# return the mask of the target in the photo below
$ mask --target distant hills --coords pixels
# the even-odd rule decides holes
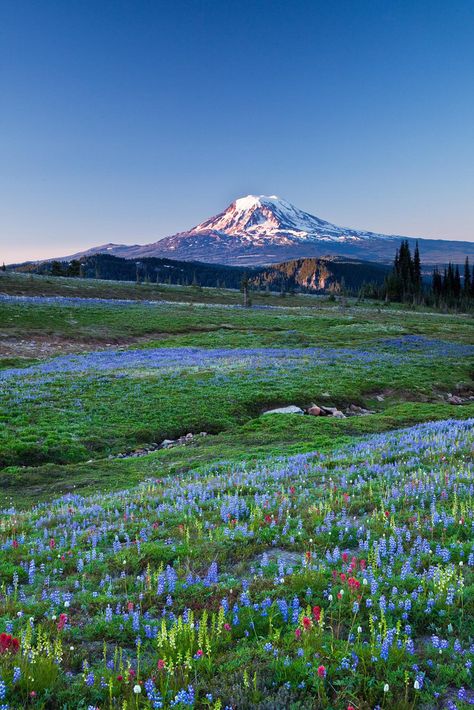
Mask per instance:
[[[331,257],[336,256],[388,264],[392,262],[397,248],[404,237],[396,235],[386,235],[337,226],[310,214],[275,196],[261,196],[249,195],[235,201],[219,214],[188,230],[146,245],[124,245],[109,243],[68,256],[67,260],[103,253],[134,260],[155,257],[238,266],[251,266],[271,264],[309,257]],[[423,264],[444,264],[448,262],[462,263],[467,255],[474,262],[474,242],[467,242],[419,238],[420,248]],[[413,251],[416,238],[407,238]]]
[[[14,270],[29,273],[78,276],[114,280],[145,281],[183,285],[240,289],[244,274],[248,278],[250,286],[255,289],[278,291],[297,291],[313,293],[338,292],[344,287],[351,291],[357,291],[363,283],[382,284],[390,266],[340,257],[298,259],[262,267],[241,267],[149,257],[138,260],[129,260],[106,253],[82,256],[79,260],[52,261],[17,265]]]

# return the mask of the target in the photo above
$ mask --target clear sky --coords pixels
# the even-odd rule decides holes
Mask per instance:
[[[145,243],[190,227],[225,208],[235,198],[249,193],[277,194],[309,212],[341,225],[407,235],[474,240],[474,1],[468,0],[117,0],[0,0],[0,262],[63,255],[104,242]]]

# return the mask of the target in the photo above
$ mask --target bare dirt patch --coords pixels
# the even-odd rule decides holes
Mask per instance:
[[[133,345],[138,343],[168,338],[169,334],[160,333],[146,336],[117,338],[110,338],[106,340],[90,337],[80,339],[48,334],[43,335],[36,333],[33,337],[0,336],[0,358],[14,358],[37,359],[47,358],[59,355],[74,353],[81,353],[121,346]]]

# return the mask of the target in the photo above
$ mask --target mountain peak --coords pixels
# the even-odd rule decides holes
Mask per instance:
[[[237,236],[249,242],[264,238],[268,240],[278,241],[282,236],[285,240],[290,235],[295,238],[305,239],[323,226],[330,228],[334,226],[297,208],[288,202],[274,195],[248,195],[237,199],[228,206],[225,211],[205,221],[193,228],[192,232],[207,232],[211,231],[232,236]]]
[[[259,196],[250,194],[244,197],[238,199],[227,209],[231,209],[233,207],[239,211],[245,211],[253,208],[260,207],[265,203],[279,201],[278,197],[274,195],[270,196],[261,195]]]
[[[300,209],[276,195],[261,195],[249,194],[237,198],[222,212],[208,219],[189,230],[172,235],[151,244],[130,246],[108,244],[82,253],[106,253],[133,259],[150,256],[176,259],[237,265],[275,263],[297,258],[337,256],[354,257],[365,260],[391,262],[402,237],[395,235],[386,235],[338,226]],[[425,262],[442,263],[454,259],[454,250],[460,263],[467,255],[474,260],[474,244],[425,240],[421,248]],[[414,246],[414,238],[410,242]]]

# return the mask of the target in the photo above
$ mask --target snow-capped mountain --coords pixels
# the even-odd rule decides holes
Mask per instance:
[[[297,241],[327,241],[379,237],[383,235],[373,235],[342,228],[318,218],[293,206],[288,202],[275,196],[259,196],[249,195],[235,201],[222,213],[200,224],[190,231],[195,232],[217,231],[236,236],[243,239],[247,243],[258,244],[262,242],[271,242],[275,244],[291,244]]]
[[[130,259],[157,257],[236,265],[257,265],[273,263],[301,257],[346,256],[380,262],[392,261],[398,244],[404,237],[396,235],[386,235],[337,226],[297,208],[288,202],[275,196],[262,196],[249,195],[238,199],[229,205],[225,211],[201,223],[189,230],[162,239],[152,244],[131,246],[112,244],[107,244],[74,255],[70,258],[104,252]],[[420,239],[420,250],[425,263],[444,263],[448,261],[463,261],[467,254],[474,259],[474,243],[424,239]],[[407,238],[414,246],[415,238]]]

